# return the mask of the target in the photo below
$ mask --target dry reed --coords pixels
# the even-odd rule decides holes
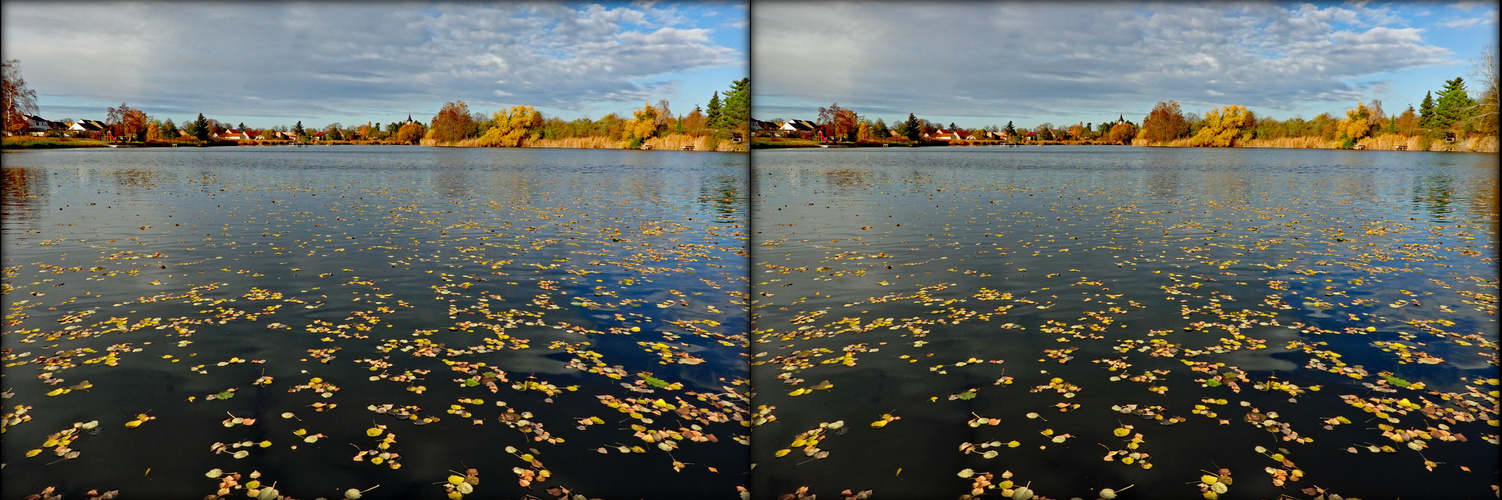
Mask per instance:
[[[665,137],[655,137],[647,140],[644,144],[651,149],[656,150],[706,150],[705,137],[696,137],[683,134],[673,134]]]
[[[1482,152],[1497,153],[1499,150],[1499,140],[1497,136],[1483,136],[1481,137],[1474,137],[1466,139],[1463,143],[1464,150],[1472,152]]]
[[[1259,148],[1309,149],[1334,149],[1339,145],[1335,142],[1317,137],[1285,137],[1272,139],[1253,139],[1237,141],[1236,147]]]
[[[1472,137],[1452,143],[1418,136],[1409,136],[1397,134],[1385,134],[1378,136],[1364,138],[1357,142],[1358,148],[1371,150],[1446,151],[1469,152],[1498,152],[1498,138],[1494,136]],[[1286,137],[1273,139],[1254,139],[1238,141],[1235,147],[1254,148],[1318,149],[1338,149],[1341,141],[1324,139],[1317,137]],[[1132,140],[1132,145],[1141,146],[1191,147],[1188,138],[1180,138],[1165,144],[1155,144],[1141,138]]]
[[[542,148],[565,148],[588,149],[622,149],[625,145],[623,141],[612,140],[606,137],[594,136],[590,137],[565,138],[561,139],[543,139],[524,141],[521,147]]]

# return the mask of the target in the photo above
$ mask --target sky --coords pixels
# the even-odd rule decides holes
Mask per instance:
[[[260,128],[298,123],[315,128],[335,122],[345,125],[406,120],[429,121],[446,102],[463,100],[472,112],[489,113],[516,105],[530,105],[549,116],[598,118],[612,112],[629,117],[632,110],[666,98],[675,114],[686,114],[749,73],[748,3],[744,2],[523,3],[255,2],[5,2],[0,50],[5,60],[19,60],[27,87],[36,92],[41,117],[105,120],[108,108],[126,104],[158,119],[170,118],[180,124],[201,114],[222,122]]]
[[[753,117],[763,120],[779,118],[817,119],[818,109],[833,104],[891,124],[912,114],[939,124],[971,128],[991,125],[1030,128],[1046,122],[1059,126],[1126,119],[1140,124],[1156,103],[1175,100],[1185,112],[1204,113],[1233,103],[1278,120],[1329,113],[1340,118],[1358,102],[1380,101],[1389,115],[1420,104],[1426,91],[1438,92],[1449,78],[1465,77],[1469,91],[1480,92],[1470,62],[1498,38],[1498,10],[1496,2],[1197,3],[1085,2],[836,3],[767,1],[752,3],[752,48]]]

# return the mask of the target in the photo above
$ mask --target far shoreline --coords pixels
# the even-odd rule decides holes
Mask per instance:
[[[1040,141],[1010,145],[998,144],[959,144],[930,141],[925,143],[897,142],[875,143],[818,143],[813,141],[785,142],[753,142],[752,149],[759,150],[788,149],[838,149],[861,148],[887,148],[1002,147],[1067,146],[1125,146],[1172,149],[1303,149],[1359,151],[1449,152],[1464,153],[1498,153],[1498,141],[1496,137],[1483,137],[1450,143],[1435,140],[1428,149],[1413,147],[1397,147],[1393,145],[1386,147],[1372,147],[1362,143],[1353,148],[1341,148],[1338,144],[1326,145],[1315,144],[1279,145],[1272,142],[1277,140],[1256,140],[1227,147],[1162,144],[1146,144],[1138,142],[1131,144],[1111,144],[1088,141]]]
[[[596,149],[607,150],[747,153],[750,149],[743,145],[726,149],[681,149],[644,147],[640,148],[625,147],[623,143],[616,147],[572,146],[557,144],[524,145],[510,148],[452,144],[405,144],[376,141],[322,141],[303,143],[284,141],[240,141],[220,140],[203,142],[195,141],[158,141],[113,143],[102,140],[70,138],[40,138],[14,136],[5,138],[0,148],[6,151],[50,150],[57,149],[143,148],[262,147],[353,146],[367,145],[454,148],[533,149]]]

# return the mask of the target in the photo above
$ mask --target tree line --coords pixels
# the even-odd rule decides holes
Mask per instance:
[[[962,139],[972,137],[1017,141],[1228,147],[1242,145],[1297,147],[1360,147],[1374,143],[1427,149],[1439,141],[1492,138],[1493,144],[1498,134],[1498,57],[1496,45],[1491,45],[1473,63],[1473,73],[1482,82],[1478,98],[1473,98],[1463,77],[1446,80],[1441,88],[1427,92],[1416,109],[1412,104],[1400,113],[1388,114],[1380,100],[1361,103],[1341,114],[1323,113],[1311,119],[1296,117],[1285,120],[1257,116],[1243,105],[1227,105],[1209,110],[1202,116],[1184,112],[1176,101],[1159,102],[1139,125],[1120,116],[1114,119],[1058,126],[1048,122],[1019,130],[1010,120],[1003,128],[993,125],[967,130],[950,123],[947,127],[909,114],[908,119],[890,125],[880,118],[872,120],[835,103],[819,109],[813,132],[829,142],[887,142],[922,143],[941,133],[958,134]],[[777,118],[779,124],[788,120]]]
[[[1450,142],[1472,138],[1496,138],[1498,133],[1498,79],[1496,46],[1491,46],[1474,62],[1475,74],[1480,77],[1482,88],[1478,99],[1472,98],[1463,77],[1446,80],[1441,88],[1427,92],[1417,108],[1410,104],[1401,112],[1393,114],[1386,112],[1381,101],[1359,102],[1342,116],[1323,113],[1309,120],[1297,117],[1281,121],[1265,117],[1260,118],[1242,105],[1228,105],[1210,110],[1202,117],[1182,111],[1178,103],[1172,100],[1158,103],[1143,121],[1136,144],[1223,147],[1254,144],[1271,145],[1283,140],[1304,139],[1306,144],[1324,143],[1347,149],[1382,142],[1404,145],[1411,142],[1422,150],[1439,140]]]
[[[1210,110],[1203,117],[1183,112],[1176,101],[1159,102],[1143,121],[1143,128],[1137,139],[1146,144],[1227,147],[1246,144],[1252,141],[1303,138],[1332,141],[1342,148],[1355,147],[1364,139],[1390,135],[1408,137],[1451,140],[1477,136],[1497,136],[1496,87],[1484,91],[1482,100],[1474,100],[1468,95],[1463,78],[1458,77],[1447,81],[1435,100],[1433,91],[1427,93],[1417,110],[1411,105],[1401,113],[1388,114],[1379,99],[1357,104],[1340,116],[1324,113],[1308,120],[1298,117],[1282,120],[1258,116],[1241,105],[1228,105]]]
[[[992,125],[969,129],[958,127],[953,121],[946,126],[911,114],[906,119],[889,125],[883,118],[862,117],[856,112],[833,102],[829,107],[819,107],[814,132],[830,142],[879,143],[923,143],[940,134],[958,134],[962,142],[973,136],[980,140],[1084,141],[1129,144],[1137,134],[1138,125],[1119,117],[1096,122],[1082,122],[1061,127],[1047,121],[1030,129],[1017,127],[1010,120],[1004,126]],[[785,123],[786,119],[778,118],[772,122]]]
[[[518,105],[488,114],[471,111],[463,100],[446,103],[433,118],[422,139],[422,144],[439,145],[496,147],[513,147],[542,144],[563,144],[572,139],[598,139],[630,148],[639,148],[655,138],[663,138],[676,135],[693,138],[703,137],[720,140],[746,136],[748,128],[750,97],[749,77],[733,82],[723,96],[716,90],[704,109],[697,105],[688,114],[674,114],[667,99],[659,100],[656,104],[646,103],[627,117],[612,112],[597,120],[586,117],[567,120],[557,117],[547,117],[530,106]]]
[[[612,112],[596,120],[586,117],[569,120],[546,116],[528,105],[517,105],[488,114],[471,111],[463,100],[446,103],[428,123],[412,120],[385,124],[369,122],[351,127],[335,122],[319,128],[305,127],[300,120],[292,126],[281,125],[255,130],[242,123],[232,124],[199,115],[193,120],[178,125],[171,119],[158,119],[126,104],[108,108],[101,135],[135,142],[214,141],[232,130],[262,140],[311,142],[330,141],[390,144],[412,144],[515,147],[536,143],[563,145],[570,139],[597,139],[610,146],[636,148],[660,138],[678,137],[689,139],[676,142],[716,149],[718,141],[748,136],[750,101],[749,77],[732,82],[728,90],[714,92],[704,109],[697,105],[688,114],[674,114],[665,98],[656,104],[647,103],[627,117]],[[17,60],[4,61],[4,131],[21,134],[30,127],[26,116],[38,114],[34,91],[27,88]],[[55,136],[65,131],[51,131]]]

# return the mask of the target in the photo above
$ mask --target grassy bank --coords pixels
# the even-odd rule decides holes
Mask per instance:
[[[752,149],[794,148],[809,147],[818,147],[820,142],[813,140],[790,138],[754,137],[751,142]]]
[[[42,149],[75,148],[105,147],[109,144],[103,140],[71,138],[22,136],[3,137],[3,142],[0,146],[6,149]]]

